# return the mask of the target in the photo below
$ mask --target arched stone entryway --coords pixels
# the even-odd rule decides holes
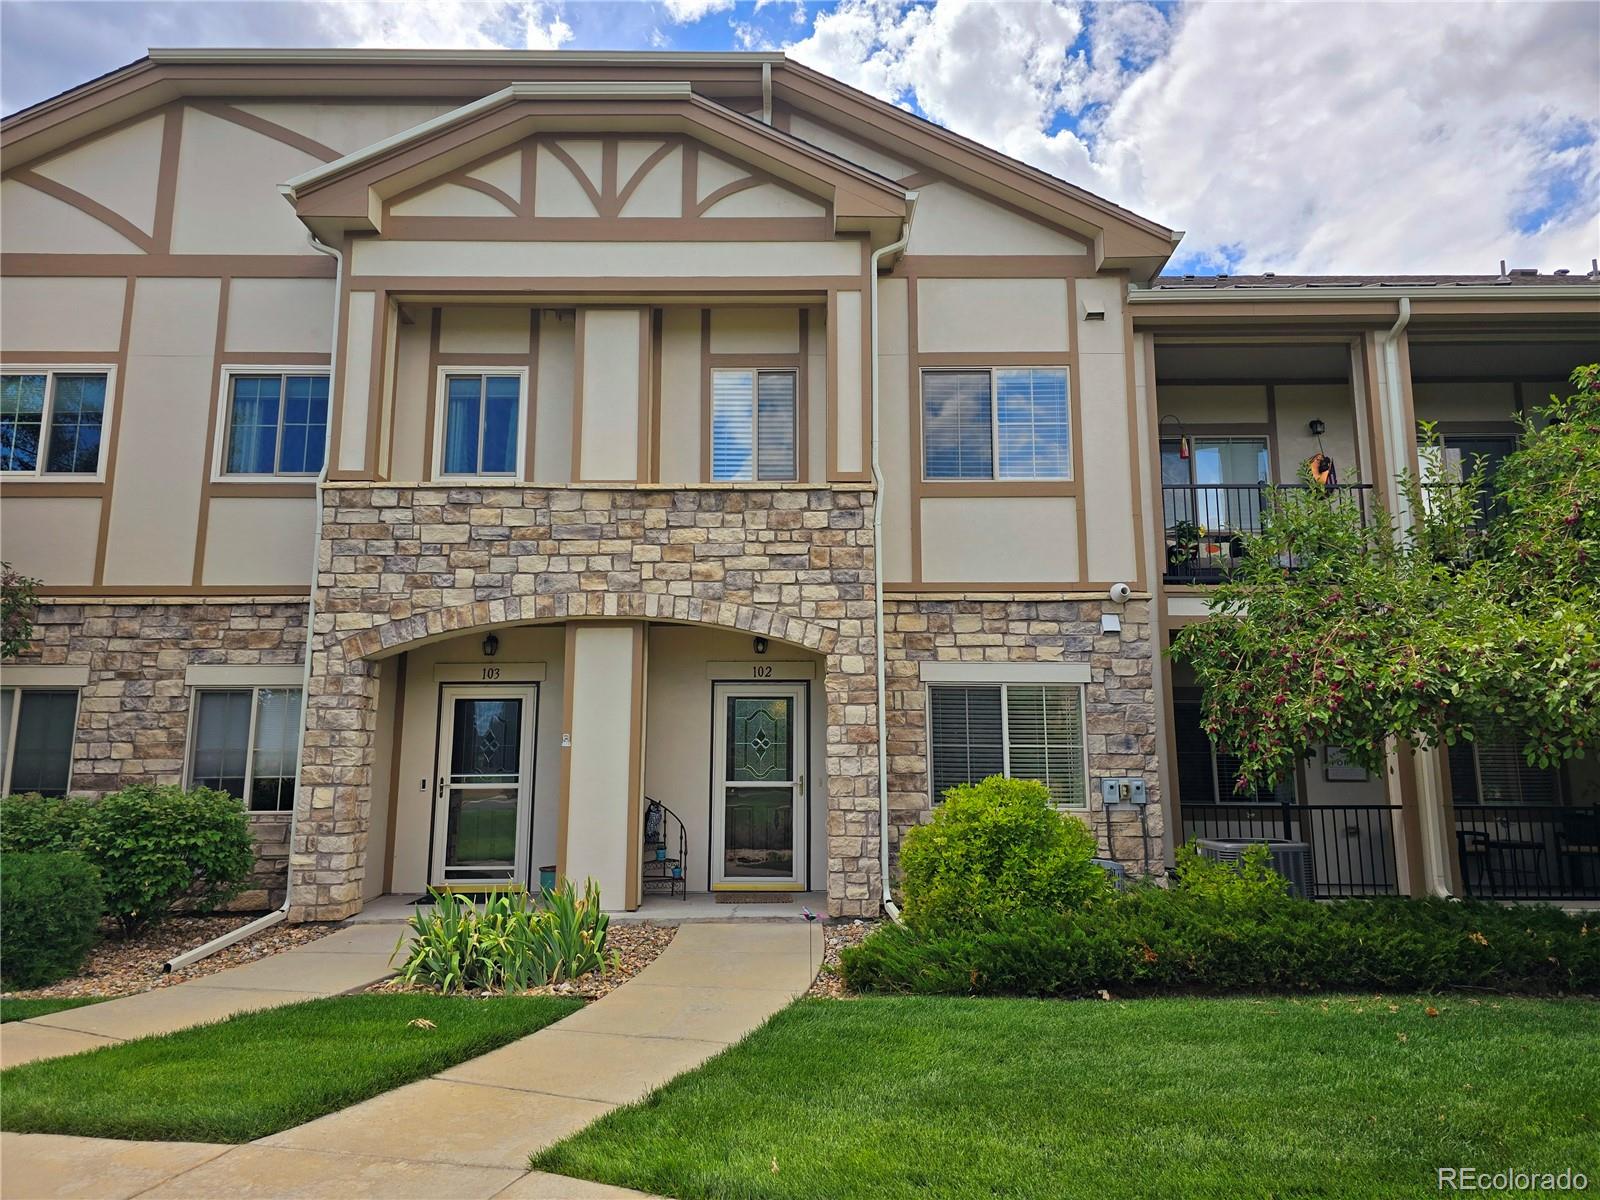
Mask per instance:
[[[339,920],[360,909],[368,848],[381,660],[416,644],[465,631],[516,623],[592,620],[681,622],[748,632],[814,650],[824,662],[827,878],[830,911],[838,915],[871,915],[881,903],[879,845],[870,492],[859,487],[711,487],[691,489],[609,485],[556,488],[455,488],[336,484],[326,487],[304,755],[291,866],[292,920]]]

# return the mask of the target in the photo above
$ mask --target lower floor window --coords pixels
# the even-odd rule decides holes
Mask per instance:
[[[1529,766],[1516,744],[1478,740],[1458,742],[1448,750],[1452,802],[1458,805],[1501,804],[1557,805],[1561,803],[1560,775],[1555,769]]]
[[[0,690],[0,780],[5,794],[34,793],[50,796],[64,796],[69,788],[78,697],[76,690],[13,689]]]
[[[1264,785],[1242,792],[1236,790],[1241,762],[1236,755],[1214,743],[1203,726],[1203,702],[1199,693],[1186,689],[1177,689],[1173,702],[1178,798],[1181,805],[1222,804],[1255,805],[1293,802],[1296,794],[1294,778],[1287,778],[1274,787]]]
[[[1069,807],[1085,807],[1087,792],[1082,686],[1075,684],[1026,684],[970,685],[932,685],[929,690],[930,768],[934,801],[938,802],[949,788],[995,775],[1043,781],[1057,804]]]
[[[204,786],[224,791],[246,802],[251,812],[292,811],[294,804],[296,759],[302,692],[298,689],[264,687],[235,689],[204,689],[196,692],[189,766],[189,786]]]

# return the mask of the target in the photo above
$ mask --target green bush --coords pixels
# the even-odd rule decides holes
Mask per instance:
[[[581,900],[570,882],[543,891],[537,904],[524,892],[503,893],[489,899],[480,911],[472,902],[453,893],[432,891],[432,907],[417,910],[408,921],[414,937],[399,975],[406,983],[424,985],[445,993],[484,990],[513,992],[577,977],[608,966],[605,947],[609,917],[600,908],[599,888],[591,879]],[[395,953],[406,945],[403,934]]]
[[[68,853],[11,853],[0,859],[0,974],[7,987],[29,988],[47,985],[75,973],[97,936],[103,901],[100,880],[94,868],[77,855]]]
[[[12,796],[0,803],[0,851],[9,852],[71,849],[97,867],[103,883],[106,912],[117,920],[125,936],[161,918],[181,902],[197,909],[215,908],[239,893],[254,867],[254,846],[240,801],[223,792],[200,787],[188,792],[174,786],[135,785],[97,799]]]
[[[1175,890],[1235,912],[1262,911],[1276,907],[1290,896],[1288,879],[1271,869],[1268,845],[1258,844],[1247,847],[1242,858],[1232,863],[1206,857],[1200,853],[1197,844],[1192,840],[1176,850]]]
[[[1058,910],[1078,907],[1110,893],[1109,876],[1091,861],[1097,851],[1095,837],[1079,818],[1057,811],[1043,783],[994,776],[977,783],[950,788],[929,823],[907,832],[900,853],[906,919],[914,925],[983,921],[1030,909]]]
[[[1509,908],[1489,903],[1391,898],[1323,904],[1291,897],[1252,911],[1203,893],[1143,885],[1086,911],[1021,911],[985,925],[887,926],[842,956],[845,977],[856,990],[928,994],[1084,997],[1106,990],[1121,994],[1470,989],[1509,993],[1600,993],[1600,928],[1551,908]]]

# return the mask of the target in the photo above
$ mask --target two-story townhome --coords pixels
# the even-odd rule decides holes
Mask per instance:
[[[1442,279],[1164,278],[1180,234],[774,54],[164,50],[4,120],[0,167],[0,520],[5,560],[43,583],[35,643],[0,679],[4,790],[100,793],[140,780],[214,786],[240,797],[260,843],[259,886],[300,920],[342,919],[383,896],[593,877],[615,909],[706,891],[821,891],[832,914],[877,913],[899,840],[952,784],[1000,773],[1043,780],[1130,873],[1158,872],[1187,834],[1280,832],[1309,844],[1319,893],[1595,889],[1600,864],[1581,858],[1559,813],[1531,833],[1473,816],[1493,803],[1593,805],[1597,773],[1580,765],[1549,779],[1492,753],[1396,759],[1385,779],[1360,779],[1331,747],[1277,794],[1235,804],[1225,755],[1200,732],[1193,683],[1161,653],[1176,626],[1205,616],[1205,591],[1272,486],[1324,451],[1357,502],[1393,502],[1393,472],[1416,459],[1416,421],[1437,418],[1457,453],[1503,455],[1514,415],[1600,346],[1600,277],[1578,274]]]

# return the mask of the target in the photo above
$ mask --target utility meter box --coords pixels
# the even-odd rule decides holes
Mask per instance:
[[[1129,804],[1142,806],[1147,803],[1145,781],[1138,777],[1124,777],[1120,778],[1101,778],[1100,783],[1102,801],[1105,806]]]

